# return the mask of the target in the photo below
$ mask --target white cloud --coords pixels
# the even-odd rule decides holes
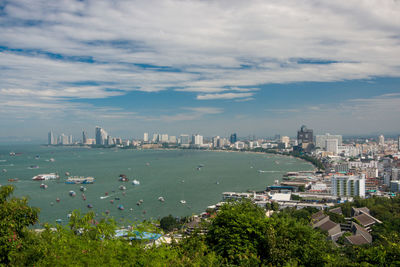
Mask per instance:
[[[242,98],[246,98],[250,97],[254,95],[254,93],[222,93],[220,94],[208,94],[198,95],[197,98],[199,100],[207,100],[224,99],[231,99]]]

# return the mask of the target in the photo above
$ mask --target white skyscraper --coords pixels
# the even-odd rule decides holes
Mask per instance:
[[[196,135],[192,135],[192,144],[196,146],[202,146],[203,144],[203,137],[202,135],[194,134]]]
[[[54,135],[52,131],[51,130],[48,134],[48,144],[51,145],[55,144],[56,143],[55,140]]]
[[[331,180],[332,184],[332,195],[337,196],[350,196],[355,197],[353,196],[365,197],[365,177],[364,175],[360,176],[343,176],[333,175]]]
[[[169,136],[169,143],[174,144],[178,143],[177,142],[177,140],[176,136]]]
[[[326,146],[326,151],[331,152],[335,155],[338,153],[338,140],[336,139],[327,139],[326,141],[325,148]]]
[[[380,146],[384,146],[385,142],[385,140],[384,135],[380,135],[379,138],[379,144]]]
[[[149,135],[146,131],[146,133],[144,133],[143,140],[144,142],[148,142],[149,140]]]
[[[167,143],[169,141],[168,136],[168,134],[163,134],[162,133],[160,142],[163,143]]]
[[[341,146],[342,144],[342,136],[340,135],[331,135],[328,133],[324,134],[326,135],[316,135],[316,147],[327,150],[326,149],[326,140],[331,139],[336,139],[338,142],[338,146]]]
[[[107,140],[108,135],[106,131],[100,127],[96,126],[95,133],[96,145],[105,145]]]

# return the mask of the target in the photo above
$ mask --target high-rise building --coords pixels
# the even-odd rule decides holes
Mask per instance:
[[[87,136],[86,132],[84,130],[82,133],[82,144],[87,144],[88,143]]]
[[[73,144],[73,136],[71,135],[69,135],[68,139],[68,143],[71,144]]]
[[[100,127],[98,126],[96,126],[95,133],[96,145],[105,145],[107,140],[108,135],[106,131]]]
[[[143,137],[143,141],[147,143],[149,140],[149,134],[146,132],[145,132]]]
[[[161,143],[167,143],[169,141],[168,134],[162,134],[160,140]]]
[[[326,140],[331,139],[337,139],[338,142],[338,146],[342,146],[342,135],[331,135],[328,133],[324,134],[326,135],[316,135],[316,139],[315,146],[326,150]]]
[[[235,133],[231,134],[230,139],[230,143],[233,144],[237,142],[237,135],[238,134]]]
[[[345,176],[333,175],[331,180],[332,184],[332,195],[339,197],[340,196],[347,196],[355,197],[353,196],[365,197],[365,177],[363,174],[360,176]]]
[[[288,147],[290,142],[290,138],[287,136],[282,136],[280,139],[281,143],[284,143],[285,144],[285,148],[286,148]]]
[[[48,134],[48,144],[50,145],[54,145],[56,143],[55,140],[54,135],[52,131],[51,130]]]
[[[213,137],[212,140],[212,144],[214,148],[219,147],[218,144],[219,144],[220,136],[215,136],[217,137]]]
[[[384,135],[380,135],[379,138],[379,144],[380,146],[384,146],[385,142],[385,140]]]
[[[304,124],[299,131],[297,133],[297,137],[298,143],[299,145],[304,143],[313,144],[313,130],[311,129],[307,129],[307,128]]]
[[[202,146],[203,144],[203,137],[202,135],[194,134],[196,135],[192,135],[192,144],[196,146]]]
[[[58,143],[62,145],[68,145],[69,143],[69,137],[63,133],[59,136],[59,141]]]
[[[190,139],[189,135],[185,134],[181,134],[183,135],[180,135],[180,144],[184,146],[189,146],[190,142]]]
[[[400,153],[400,134],[398,137],[398,150]]]
[[[153,134],[152,142],[154,143],[158,143],[160,138],[160,135],[156,133]]]
[[[325,147],[326,147],[326,151],[331,152],[335,155],[339,154],[338,153],[338,140],[336,139],[328,139],[324,142],[326,142]]]
[[[169,136],[169,143],[174,144],[178,143],[177,142],[177,140],[176,136]]]

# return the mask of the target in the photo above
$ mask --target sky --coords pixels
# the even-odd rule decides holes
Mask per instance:
[[[93,138],[95,125],[103,126],[111,136],[142,137],[144,132],[175,135],[197,133],[207,136],[228,136],[235,131],[240,136],[271,136],[275,134],[294,136],[301,125],[305,124],[315,132],[347,135],[388,134],[400,134],[400,1],[394,0],[265,0],[259,1],[219,0],[162,0],[130,1],[100,0],[79,1],[3,0],[0,4],[0,140],[46,140],[48,130],[78,136],[84,128]]]

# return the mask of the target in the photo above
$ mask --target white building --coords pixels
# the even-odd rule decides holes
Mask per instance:
[[[342,144],[342,136],[340,135],[331,135],[328,133],[324,134],[326,135],[316,135],[316,147],[320,147],[321,149],[325,149],[326,151],[326,140],[331,139],[329,140],[336,139],[338,143],[338,146],[341,146]]]
[[[336,139],[326,139],[325,144],[325,148],[327,152],[331,152],[335,155],[339,154],[338,153],[338,140]]]
[[[49,145],[53,145],[56,144],[53,132],[51,130],[48,134],[48,143]]]
[[[365,197],[365,177],[364,175],[358,176],[345,176],[333,175],[331,180],[332,184],[331,188],[332,192],[332,195],[337,197],[342,196],[346,196],[346,197],[350,196],[355,197],[353,196]]]
[[[167,143],[169,141],[168,134],[162,134],[160,140],[159,141],[163,143]]]
[[[384,146],[385,142],[385,140],[384,135],[380,135],[379,138],[379,144],[380,146]]]
[[[246,147],[244,142],[240,141],[236,141],[238,142],[235,142],[235,148],[238,149],[244,149]]]
[[[107,140],[108,135],[106,131],[100,127],[98,126],[96,126],[95,133],[96,145],[105,145]]]
[[[152,142],[155,143],[159,142],[160,136],[160,135],[156,133],[154,134],[153,135]]]
[[[282,136],[281,139],[281,143],[284,143],[285,144],[285,148],[289,147],[290,142],[290,138],[287,136]]]
[[[196,135],[192,135],[192,144],[196,146],[202,146],[203,144],[203,137],[202,135],[194,134]]]
[[[149,134],[146,132],[145,132],[143,137],[143,141],[146,142],[150,141],[149,140]]]

